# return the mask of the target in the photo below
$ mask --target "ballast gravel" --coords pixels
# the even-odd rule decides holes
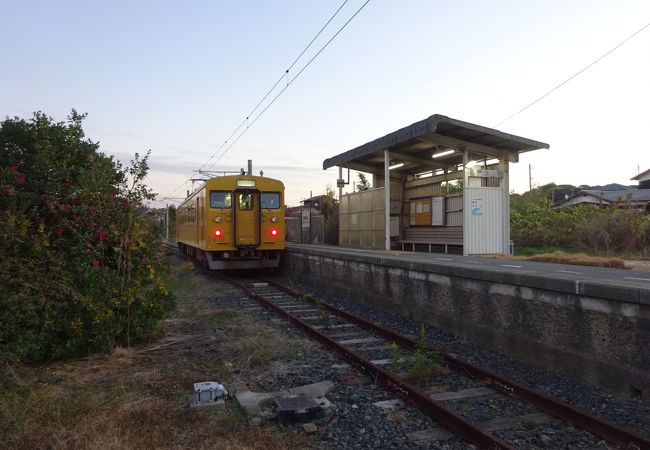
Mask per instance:
[[[442,351],[455,354],[469,362],[486,367],[515,381],[523,383],[561,399],[574,406],[620,426],[635,431],[643,436],[650,436],[650,405],[645,404],[639,399],[620,399],[593,386],[577,383],[561,375],[545,369],[516,361],[506,354],[489,349],[464,340],[458,336],[427,326],[426,333],[428,341]],[[299,291],[311,294],[312,296],[365,318],[392,328],[400,332],[414,337],[418,335],[421,324],[414,320],[363,305],[354,301],[353,295],[349,298],[343,298],[326,291],[322,287],[284,276],[277,276],[274,280],[289,285]],[[605,443],[594,436],[586,440],[583,431],[562,423],[553,425],[537,426],[532,434],[545,437],[534,437],[530,443],[523,436],[531,433],[509,430],[494,432],[509,441],[514,438],[524,448],[606,448]]]
[[[301,354],[299,362],[288,361],[273,375],[255,379],[249,387],[258,392],[278,391],[327,380],[335,381],[334,388],[325,396],[333,405],[313,421],[317,431],[313,435],[313,448],[328,449],[439,449],[450,450],[475,448],[453,436],[432,442],[415,442],[409,437],[409,433],[437,428],[436,424],[416,408],[399,402],[395,408],[387,409],[376,406],[377,402],[396,399],[386,388],[367,380],[365,384],[350,386],[339,381],[342,375],[351,374],[363,379],[367,377],[336,354],[315,344],[307,354]],[[431,327],[426,327],[427,338],[435,346],[444,351],[456,354],[473,363],[485,366],[514,380],[528,384],[622,426],[642,432],[650,426],[650,408],[639,401],[617,399],[592,387],[577,384],[565,378],[541,369],[514,361],[506,355],[486,349]],[[527,430],[515,429],[498,430],[493,433],[519,448],[573,449],[578,448],[608,448],[600,439],[563,423],[553,422],[530,425]],[[319,287],[276,276],[277,281],[375,322],[380,323],[412,336],[417,336],[421,325],[416,321],[354,303],[353,299],[344,299],[324,291]],[[445,402],[472,420],[483,421],[498,417],[513,417],[532,412],[529,406],[506,398],[496,397],[494,400],[475,402],[469,400]],[[284,320],[270,320],[274,315],[263,310],[249,308],[256,303],[251,300],[245,314],[267,324],[273,324],[278,331],[289,338],[304,339],[305,335]],[[212,300],[216,305],[233,308],[248,301],[241,296],[234,304],[231,289],[224,289],[223,295],[217,294]],[[445,383],[459,390],[477,386],[475,380],[452,373]],[[303,424],[292,425],[295,432],[304,432]],[[386,352],[378,352],[372,356],[387,358]]]

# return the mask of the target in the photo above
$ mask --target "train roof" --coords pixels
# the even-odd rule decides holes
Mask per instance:
[[[189,195],[179,206],[180,207],[192,198],[204,188],[209,189],[219,189],[230,188],[237,189],[237,180],[248,181],[255,181],[255,186],[238,186],[242,188],[273,189],[284,190],[284,185],[282,181],[273,178],[251,175],[226,175],[207,179],[204,184]]]
[[[230,184],[234,187],[237,187],[237,180],[254,180],[257,186],[258,183],[262,185],[272,186],[274,185],[279,186],[283,188],[284,186],[283,182],[279,180],[267,177],[258,176],[252,175],[227,175],[225,176],[217,177],[206,180],[206,185],[225,184]]]

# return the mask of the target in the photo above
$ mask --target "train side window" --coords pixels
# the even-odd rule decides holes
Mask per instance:
[[[261,195],[261,204],[262,208],[267,209],[280,209],[280,194],[276,192],[262,192]]]
[[[253,197],[252,193],[239,193],[238,198],[239,210],[245,211],[254,209],[253,208]]]
[[[229,209],[232,205],[232,197],[230,192],[218,192],[212,191],[210,199],[210,206],[213,208]]]

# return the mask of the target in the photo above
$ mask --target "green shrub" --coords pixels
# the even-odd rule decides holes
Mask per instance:
[[[56,123],[42,113],[36,113],[30,121],[17,118],[4,120],[0,125],[0,297],[0,344],[23,361],[40,361],[109,350],[115,346],[145,339],[155,333],[159,322],[174,305],[160,277],[164,269],[163,254],[142,212],[143,202],[154,196],[143,182],[148,170],[148,154],[142,159],[137,154],[127,169],[99,151],[99,145],[85,138],[81,125],[84,117],[73,111],[67,122]]]
[[[550,249],[558,249],[564,251],[585,251],[595,253],[622,253],[646,251],[650,245],[650,218],[647,213],[630,208],[613,205],[603,208],[593,205],[581,205],[559,209],[554,209],[549,195],[558,187],[552,183],[532,190],[523,194],[511,194],[511,237],[519,255],[526,256],[535,252],[523,248],[544,248],[546,253]]]

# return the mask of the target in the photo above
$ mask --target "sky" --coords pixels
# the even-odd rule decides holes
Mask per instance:
[[[58,1],[0,0],[0,117],[28,117],[40,110],[58,121],[64,120],[73,108],[88,115],[83,125],[87,136],[101,145],[101,151],[127,163],[136,154],[151,151],[148,184],[159,196],[158,206],[182,198],[201,167],[223,172],[239,170],[252,158],[254,171],[284,181],[288,206],[337,184],[338,169],[322,170],[322,161],[437,113],[491,128],[585,67],[650,22],[650,0],[459,0],[452,2],[417,0],[371,0],[295,80],[300,70],[366,1],[349,0],[288,74],[284,73],[344,0],[288,1]],[[530,108],[497,127],[501,131],[548,143],[551,149],[526,153],[511,168],[510,188],[519,193],[529,189],[529,164],[534,184],[635,184],[630,178],[650,168],[650,146],[645,139],[650,123],[650,26],[613,53]],[[284,91],[232,146],[234,140],[284,87]],[[284,78],[257,111],[250,113],[283,73]],[[227,146],[222,145],[244,121]]]

